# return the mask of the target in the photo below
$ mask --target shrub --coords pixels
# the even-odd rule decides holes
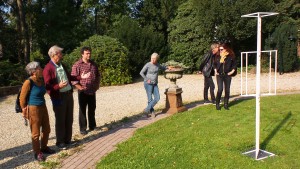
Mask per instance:
[[[130,83],[132,79],[129,72],[128,52],[127,48],[122,45],[118,40],[107,36],[94,35],[88,39],[81,43],[80,47],[76,48],[73,52],[69,54],[64,57],[64,63],[66,63],[69,68],[81,57],[80,50],[82,47],[87,46],[91,47],[92,51],[92,60],[96,62],[102,77],[101,80],[101,85],[107,86],[108,85],[116,85]]]
[[[3,61],[0,61],[1,72],[0,73],[0,86],[10,86],[21,85],[27,76],[27,75],[26,71],[25,71],[23,66],[19,64],[13,64],[7,60]]]

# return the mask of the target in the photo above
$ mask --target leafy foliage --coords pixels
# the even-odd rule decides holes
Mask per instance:
[[[196,70],[200,63],[199,63],[203,56],[204,52],[208,47],[210,42],[210,38],[203,33],[204,25],[200,23],[196,16],[196,10],[193,6],[192,0],[184,3],[180,6],[179,5],[177,16],[171,21],[169,29],[170,33],[169,40],[168,40],[170,47],[170,54],[168,59],[178,61],[183,63],[192,69],[190,71]]]
[[[9,60],[3,60],[5,61],[0,61],[1,72],[0,73],[0,86],[10,86],[21,85],[27,76],[28,76],[24,68],[21,64],[13,64],[8,61]]]
[[[280,72],[289,72],[297,69],[299,65],[298,61],[297,52],[297,44],[296,40],[297,34],[297,26],[291,23],[284,23],[282,24],[276,28],[275,32],[272,34],[273,42],[272,42],[275,47],[278,51],[278,67]]]
[[[138,76],[140,71],[145,63],[149,61],[150,56],[154,51],[160,54],[162,59],[166,53],[166,49],[164,45],[164,39],[162,33],[154,32],[151,27],[147,27],[141,28],[137,21],[125,16],[123,16],[116,22],[112,31],[111,36],[118,39],[129,49],[129,56],[130,71],[133,76]]]
[[[80,50],[82,47],[87,46],[91,47],[92,51],[92,60],[98,64],[99,71],[100,71],[102,76],[101,81],[101,85],[116,85],[130,83],[132,80],[129,71],[129,67],[128,52],[127,48],[122,45],[118,40],[107,36],[94,35],[88,39],[81,43],[80,47],[76,48],[73,52],[68,55],[63,58],[65,58],[64,62],[71,68],[71,67],[75,62],[77,60],[81,57]]]

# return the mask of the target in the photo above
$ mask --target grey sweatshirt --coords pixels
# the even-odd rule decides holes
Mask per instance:
[[[158,82],[158,73],[159,69],[165,70],[167,68],[165,67],[160,65],[159,63],[153,64],[150,62],[146,63],[145,65],[140,72],[140,74],[144,79],[144,81],[146,81],[150,79],[151,82],[149,83],[153,84],[157,84]]]

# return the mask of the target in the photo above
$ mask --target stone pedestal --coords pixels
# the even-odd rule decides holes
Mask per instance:
[[[167,88],[165,92],[166,96],[166,108],[162,111],[166,113],[172,114],[185,111],[187,110],[185,106],[183,106],[181,94],[182,92],[182,88],[178,87],[176,83],[176,80],[181,78],[183,75],[183,69],[174,69],[172,70],[166,70],[164,75],[166,79],[169,79],[171,83],[170,82],[169,88]]]
[[[182,92],[182,88],[167,88],[165,92],[166,96],[166,106],[163,112],[170,114],[172,114],[185,111],[188,109],[183,105],[182,100],[181,94]]]

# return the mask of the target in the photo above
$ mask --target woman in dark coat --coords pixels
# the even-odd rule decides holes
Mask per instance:
[[[220,105],[220,101],[223,90],[223,86],[225,86],[224,109],[229,110],[228,105],[228,104],[230,93],[231,78],[236,75],[237,71],[237,67],[236,62],[235,55],[233,51],[230,47],[225,44],[221,44],[219,48],[220,52],[220,55],[215,58],[214,67],[214,69],[216,76],[217,81],[218,89],[216,100],[216,109],[219,110],[221,109]]]

